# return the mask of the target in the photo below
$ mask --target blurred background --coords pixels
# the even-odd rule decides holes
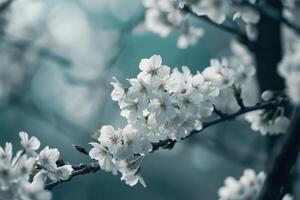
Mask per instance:
[[[145,9],[141,0],[16,0],[6,8],[0,7],[0,146],[9,141],[19,145],[18,131],[26,131],[38,137],[44,146],[48,145],[59,149],[63,158],[73,164],[89,161],[86,157],[73,149],[71,144],[79,144],[87,148],[93,133],[103,125],[110,124],[121,127],[126,121],[120,117],[118,105],[110,99],[111,86],[110,82],[114,76],[121,80],[137,76],[139,60],[157,53],[162,56],[164,64],[174,67],[188,66],[195,72],[207,66],[211,57],[221,57],[228,53],[232,37],[200,21],[191,21],[206,30],[206,35],[193,47],[183,50],[176,48],[177,33],[163,39],[145,30],[143,23]],[[121,182],[119,177],[103,172],[77,177],[70,182],[61,185],[53,190],[55,200],[119,199],[168,200],[186,199],[190,200],[205,199],[203,200],[217,199],[217,191],[227,176],[240,177],[245,168],[253,168],[258,171],[263,169],[268,151],[265,138],[250,130],[249,124],[241,120],[237,122],[227,122],[204,131],[199,135],[178,144],[171,151],[162,150],[145,158],[142,170],[148,188],[140,186],[130,187]]]

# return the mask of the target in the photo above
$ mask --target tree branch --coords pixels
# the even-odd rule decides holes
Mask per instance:
[[[6,35],[2,34],[1,36],[0,34],[0,41],[2,42],[6,42],[10,44],[14,47],[23,50],[27,50],[27,48],[31,48],[36,54],[44,58],[46,58],[52,60],[56,62],[60,65],[66,67],[71,67],[73,63],[72,61],[44,47],[33,44],[33,42],[18,38],[10,35]]]
[[[195,130],[191,131],[189,135],[182,139],[183,140],[203,131],[205,129],[213,125],[218,124],[222,122],[234,119],[239,116],[252,111],[263,109],[271,109],[286,104],[287,100],[285,98],[279,97],[278,98],[267,102],[262,102],[257,104],[257,105],[249,107],[245,107],[238,111],[232,114],[228,115],[224,115],[221,117],[210,121],[203,124],[203,129],[199,130],[200,131]],[[53,188],[61,183],[71,181],[72,179],[73,178],[77,176],[82,175],[89,173],[93,173],[100,170],[100,167],[98,163],[91,163],[89,164],[84,164],[76,165],[72,166],[74,171],[73,172],[69,179],[64,181],[55,181],[51,183],[45,185],[45,189],[52,190]],[[175,140],[167,139],[154,144],[153,142],[152,147],[153,145],[152,152],[153,152],[160,149],[162,147],[172,147],[179,141]]]

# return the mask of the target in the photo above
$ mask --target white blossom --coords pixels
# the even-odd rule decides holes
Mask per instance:
[[[237,20],[239,17],[245,24],[245,30],[247,35],[250,40],[256,40],[258,35],[258,33],[257,29],[255,25],[259,22],[260,18],[260,17],[259,13],[251,8],[247,7],[240,6],[236,8],[237,12],[233,15],[233,20]]]
[[[158,96],[158,97],[151,100],[149,104],[149,108],[148,110],[153,113],[155,113],[156,121],[157,121],[162,124],[175,118],[177,110],[174,105],[175,100],[174,97],[171,96],[167,94],[165,94]]]
[[[166,89],[170,91],[170,92],[179,93],[185,93],[190,91],[191,90],[192,90],[192,76],[191,72],[187,66],[183,66],[182,68],[182,72],[180,72],[177,68],[173,69],[172,73],[171,73],[169,78],[166,84]]]
[[[220,61],[216,59],[212,59],[210,62],[210,66],[206,67],[203,72],[203,75],[205,79],[211,82],[216,86],[222,88],[224,88],[232,85],[234,81],[234,76],[235,74],[233,70],[228,67],[228,62],[225,58]]]
[[[37,138],[33,137],[29,139],[28,134],[24,132],[20,132],[21,143],[23,150],[19,150],[13,157],[13,149],[11,143],[6,143],[5,148],[0,147],[0,199],[21,200],[51,200],[51,193],[43,188],[46,180],[46,174],[49,174],[45,170],[41,170],[37,174],[33,174],[33,170],[37,163],[37,154],[31,153],[38,149],[40,144]],[[33,178],[31,181],[31,176]]]
[[[136,154],[142,154],[140,155],[146,154],[150,151],[152,147],[150,143],[142,134],[139,130],[135,128],[130,125],[126,125],[122,130],[122,138],[123,144],[120,145],[120,147],[117,152],[117,157],[125,159]]]
[[[137,99],[139,103],[139,107],[143,110],[147,108],[148,102],[149,101],[148,96],[152,94],[151,93],[150,89],[152,86],[146,83],[144,80],[140,79],[129,79],[131,86],[128,90],[128,99],[132,99],[133,101]],[[159,83],[155,84],[158,85]],[[159,82],[158,79],[157,81]]]
[[[60,180],[58,181],[62,180],[64,181],[69,179],[72,174],[73,170],[72,166],[70,165],[64,165],[60,167],[57,167],[54,172],[55,173],[51,173],[51,171],[48,175],[50,179],[55,180]]]
[[[176,0],[158,0],[154,1],[144,0],[144,4],[147,9],[145,16],[145,25],[147,29],[155,33],[160,35],[161,37],[165,37],[167,36],[175,29],[185,20],[185,16],[184,15],[181,11],[177,9],[177,4]]]
[[[183,12],[179,8],[182,3],[181,1],[178,5],[177,0],[144,0],[143,2],[145,7],[147,8],[145,16],[145,24],[146,28],[154,33],[158,34],[162,37],[165,37],[171,34],[171,31],[182,30],[179,37],[177,41],[177,47],[183,49],[195,45],[200,37],[202,37],[204,33],[203,29],[192,26],[187,22],[187,18]]]
[[[138,99],[132,100],[127,99],[127,100],[120,102],[119,103],[121,111],[120,115],[124,117],[128,120],[128,123],[135,124],[138,119],[138,117],[143,111],[144,110],[140,108],[140,103],[139,105]]]
[[[27,154],[32,155],[37,153],[34,152],[40,148],[40,141],[35,137],[33,137],[29,138],[27,133],[25,132],[20,132],[19,135],[21,139],[21,144],[24,149],[25,150]]]
[[[110,152],[115,153],[117,150],[118,146],[120,142],[121,136],[119,132],[120,131],[115,130],[114,127],[110,126],[103,126],[100,131],[100,135],[98,139],[98,140],[103,146],[107,147]]]
[[[268,101],[274,98],[274,92],[270,90],[267,90],[263,92],[261,96],[262,100],[267,101]]]
[[[300,78],[299,80],[300,74],[300,45],[296,46],[295,50],[291,52],[290,51],[286,52],[286,53],[279,65],[278,70],[279,73],[285,80],[287,88],[287,93],[293,104],[297,105],[300,104]]]
[[[50,200],[52,196],[50,192],[44,189],[44,183],[45,177],[44,179],[46,173],[45,171],[41,171],[36,175],[35,176],[32,183],[26,183],[28,182],[23,183],[23,187],[24,187],[23,191],[21,195],[21,199],[24,200]]]
[[[117,170],[116,170],[112,160],[112,156],[109,153],[107,149],[105,149],[105,147],[98,143],[93,143],[95,142],[91,143],[90,143],[93,147],[89,152],[89,156],[93,159],[98,161],[100,166],[102,170],[109,172],[112,172],[113,174],[117,174]]]
[[[183,49],[187,48],[187,47],[196,45],[199,38],[203,36],[204,34],[204,33],[203,29],[190,26],[182,33],[181,33],[177,41],[177,47]]]
[[[213,102],[215,108],[225,114],[231,114],[238,111],[240,108],[235,97],[234,92],[235,92],[233,88],[227,88],[220,90],[220,92],[218,98],[215,98]]]
[[[127,172],[123,173],[123,174],[121,178],[121,180],[124,180],[128,185],[133,186],[137,184],[139,181],[145,188],[146,186],[145,182],[143,178],[140,174],[138,169],[135,170],[131,170]]]
[[[225,185],[219,189],[218,193],[219,197],[219,200],[256,200],[260,193],[264,183],[266,179],[266,175],[263,171],[256,174],[254,170],[250,169],[246,169],[243,174],[238,181],[237,179],[236,179],[232,177],[228,177],[224,180]],[[289,194],[286,194],[283,198],[282,200],[291,200],[295,199]]]
[[[111,84],[114,88],[111,94],[112,100],[115,101],[119,101],[124,98],[124,97],[126,93],[126,89],[114,76],[113,79],[114,81],[111,82]]]
[[[290,119],[281,114],[279,114],[275,111],[259,110],[255,111],[253,111],[245,115],[246,120],[250,122],[251,123],[251,127],[254,131],[258,131],[259,132],[263,135],[267,135],[268,134],[273,135],[282,134],[286,133],[288,128],[289,128],[290,123]]]
[[[233,177],[229,177],[225,179],[225,185],[219,189],[219,200],[243,200],[241,199],[255,200],[258,196],[264,182],[266,178],[265,172],[261,172],[257,174],[252,170],[251,169],[247,169],[246,171],[245,169],[243,176],[241,176],[239,180],[237,180]]]
[[[71,176],[73,169],[70,165],[57,166],[57,160],[58,162],[60,155],[60,153],[57,148],[56,150],[55,148],[52,149],[47,146],[39,153],[38,157],[38,161],[44,170],[48,171],[48,177],[53,180],[67,180]]]
[[[40,152],[38,158],[40,165],[41,165],[45,168],[51,171],[54,171],[57,167],[56,162],[58,161],[60,154],[58,150],[59,149],[53,148],[55,149],[51,149],[47,146]]]
[[[188,20],[183,11],[187,8],[196,15],[201,16],[206,16],[210,20],[217,24],[223,24],[228,16],[234,21],[240,19],[244,27],[247,37],[251,40],[256,40],[258,33],[256,26],[260,19],[259,13],[255,10],[246,6],[242,6],[228,2],[230,1],[220,0],[144,0],[143,4],[146,8],[145,21],[145,25],[148,30],[161,36],[161,37],[165,37],[178,30],[183,30],[177,41],[177,47],[183,49],[196,44],[198,39],[203,35],[204,31],[191,25]],[[249,3],[254,3],[254,1],[250,1]]]
[[[213,21],[219,24],[223,23],[224,22],[226,18],[226,14],[229,12],[230,6],[227,1],[219,0],[180,0],[181,2],[181,8],[183,4],[187,4],[187,5],[191,6],[192,10],[197,14],[201,16],[201,15],[205,15]]]
[[[283,198],[282,200],[294,200],[293,196],[289,194],[286,194]]]
[[[145,188],[146,186],[145,182],[140,173],[140,166],[143,160],[143,157],[139,157],[130,163],[129,162],[124,160],[116,161],[114,162],[121,174],[122,174],[121,179],[122,180],[124,180],[126,184],[130,185],[128,186],[133,186],[137,184],[139,181]],[[135,164],[138,163],[138,165],[137,167],[133,167],[131,166]]]
[[[138,75],[137,77],[141,79],[146,83],[150,85],[155,84],[157,85],[158,84],[158,80],[163,77],[167,74],[169,74],[170,68],[164,65],[162,65],[162,60],[161,56],[157,55],[154,55],[148,59],[142,59],[139,65],[139,67],[141,71]]]

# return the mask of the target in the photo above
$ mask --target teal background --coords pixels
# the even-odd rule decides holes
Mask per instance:
[[[137,35],[127,28],[143,15],[144,9],[139,0],[115,0],[111,1],[93,0],[81,1],[56,0],[46,2],[47,7],[35,24],[29,24],[26,28],[28,34],[24,36],[22,32],[13,32],[14,37],[24,39],[34,44],[24,51],[12,46],[8,40],[4,42],[9,46],[9,50],[17,65],[26,72],[11,72],[20,73],[21,81],[8,92],[5,97],[1,99],[0,116],[0,145],[4,145],[5,141],[12,141],[16,149],[19,144],[18,131],[26,131],[40,139],[43,147],[47,145],[58,148],[64,160],[74,164],[89,162],[89,159],[72,149],[72,144],[79,144],[89,149],[88,142],[92,141],[91,136],[101,125],[111,124],[115,126],[122,126],[126,121],[119,116],[118,104],[110,100],[110,93],[112,88],[109,83],[114,76],[125,83],[125,79],[137,76],[139,59],[149,57],[154,54],[158,54],[162,56],[164,64],[173,67],[189,66],[194,73],[207,66],[211,58],[220,57],[228,53],[231,36],[195,19],[191,19],[194,24],[205,29],[207,34],[195,46],[181,51],[175,46],[178,34],[174,33],[165,39],[148,32]],[[130,187],[120,180],[120,176],[114,176],[108,173],[100,172],[75,178],[70,182],[60,185],[53,190],[54,200],[122,199],[165,200],[204,200],[217,199],[217,191],[227,176],[239,177],[245,168],[254,168],[260,170],[265,163],[256,160],[264,160],[264,139],[256,133],[251,132],[247,123],[242,121],[226,123],[213,127],[194,137],[178,144],[171,151],[163,150],[147,157],[143,164],[142,173],[147,185],[147,189],[140,186]],[[61,4],[70,10],[76,10],[81,14],[72,20],[66,19],[66,24],[59,26],[53,25],[56,32],[68,32],[61,38],[71,40],[65,43],[53,36],[48,24],[52,17],[59,16],[53,13]],[[71,62],[71,64],[61,63],[57,59],[39,54],[39,47],[45,48]],[[9,63],[0,62],[1,69],[12,70]],[[83,17],[88,27],[83,27],[78,20]],[[19,53],[28,56],[22,60],[15,56]],[[1,54],[7,54],[7,48],[2,46]]]

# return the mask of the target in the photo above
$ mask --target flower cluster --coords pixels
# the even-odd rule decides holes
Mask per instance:
[[[266,134],[273,135],[282,134],[286,133],[289,127],[290,123],[290,119],[285,116],[284,113],[285,110],[284,107],[277,107],[279,108],[268,110],[258,110],[251,112],[250,112],[245,115],[245,119],[251,123],[251,127],[254,131],[258,131],[263,135],[268,135]],[[262,100],[267,101],[271,100],[275,98],[273,92],[272,92],[268,90],[262,93]]]
[[[263,172],[261,172],[257,174],[252,170],[250,169],[246,169],[240,179],[238,180],[232,177],[227,177],[224,182],[225,184],[224,186],[220,188],[218,193],[219,195],[219,200],[245,200],[243,199],[255,200],[258,196],[260,192],[264,182],[266,178],[266,174]]]
[[[257,35],[255,25],[259,22],[260,16],[256,11],[248,7],[237,5],[239,4],[233,4],[228,1],[220,0],[148,0],[144,0],[143,3],[146,8],[145,23],[146,28],[150,31],[164,37],[168,36],[172,31],[181,31],[177,43],[178,48],[186,48],[195,45],[198,39],[203,36],[204,32],[203,29],[192,26],[188,21],[188,19],[184,10],[185,6],[186,6],[195,14],[199,16],[206,16],[215,23],[220,24],[224,23],[228,15],[235,21],[240,19],[245,28],[245,31],[250,39],[255,39]],[[255,1],[250,1],[250,3],[255,3]]]
[[[290,123],[290,119],[285,116],[279,112],[278,111],[276,115],[276,111],[270,110],[272,111],[264,110],[258,110],[246,114],[245,119],[251,123],[251,127],[254,131],[258,131],[263,135],[268,135],[266,134],[274,135],[286,133]]]
[[[126,87],[116,79],[111,83],[114,88],[111,94],[112,100],[117,101],[121,110],[121,116],[127,119],[128,124],[123,128],[116,129],[111,126],[103,126],[98,132],[98,138],[99,143],[90,143],[94,146],[90,152],[91,158],[99,161],[101,169],[117,174],[117,170],[123,174],[122,179],[126,181],[129,185],[133,185],[139,181],[144,183],[139,174],[142,158],[152,150],[152,144],[166,139],[179,140],[189,135],[192,130],[202,130],[202,119],[211,116],[214,110],[214,103],[219,96],[220,91],[233,87],[233,85],[242,83],[240,76],[241,71],[229,67],[226,59],[220,60],[215,59],[211,60],[210,66],[205,69],[202,73],[198,71],[194,76],[188,67],[184,66],[181,71],[175,67],[172,71],[168,66],[162,64],[162,58],[158,55],[154,55],[148,59],[142,59],[139,65],[141,71],[137,76],[137,78],[129,79],[130,86]],[[249,77],[247,72],[244,77]]]
[[[285,80],[287,88],[288,91],[287,91],[291,101],[296,105],[300,105],[300,78],[299,80],[300,74],[300,44],[299,44],[295,46],[295,49],[288,51],[280,63],[278,69],[279,73]]]
[[[253,200],[257,199],[258,196],[261,190],[266,178],[266,174],[263,172],[261,172],[257,174],[251,169],[246,169],[243,174],[238,181],[235,178],[231,177],[226,178],[224,182],[225,184],[224,186],[220,188],[218,193],[219,195],[219,200]],[[282,200],[293,200],[292,196],[288,194],[286,194],[283,198]]]
[[[245,31],[247,35],[247,36],[250,40],[254,40],[257,38],[258,34],[255,25],[259,22],[260,18],[260,16],[258,12],[248,7],[242,6],[238,6],[237,8],[236,6],[236,11],[234,15],[233,16],[233,20],[241,19],[245,26]],[[249,3],[255,4],[256,0],[250,0]]]
[[[222,61],[212,59],[209,67],[206,68],[203,73],[207,79],[211,80],[214,85],[220,85],[220,92],[219,96],[213,101],[215,108],[222,112],[226,114],[230,114],[239,110],[240,106],[237,101],[237,97],[242,98],[243,94],[246,90],[242,91],[245,85],[246,85],[252,80],[256,72],[255,65],[254,67],[252,56],[247,50],[247,49],[238,42],[234,41],[231,46],[232,46],[232,56],[227,59],[222,59]],[[220,77],[222,75],[224,78],[225,83],[221,86],[217,77]]]
[[[286,194],[283,198],[282,200],[294,200],[294,197],[292,195],[288,194]]]
[[[204,34],[202,29],[191,26],[187,23],[187,18],[183,12],[178,9],[178,5],[176,0],[144,0],[144,5],[147,9],[145,17],[145,24],[146,28],[154,33],[158,34],[162,37],[165,37],[175,30],[181,30],[181,35],[179,36],[177,44],[178,48],[186,48],[192,46],[196,44],[198,39]]]
[[[40,153],[35,152],[40,148],[40,141],[35,137],[29,138],[27,132],[20,132],[22,150],[18,150],[14,157],[13,155],[12,143],[6,143],[4,148],[0,147],[0,199],[25,200],[51,200],[51,193],[43,188],[48,176],[52,180],[58,181],[61,180],[65,180],[69,178],[73,170],[70,165],[57,166],[57,162],[59,158],[59,153],[57,149],[51,149],[48,147],[44,148]]]
[[[283,14],[285,18],[292,22],[296,22],[297,18],[297,14],[299,11],[300,1],[298,0],[282,0],[283,8]]]

